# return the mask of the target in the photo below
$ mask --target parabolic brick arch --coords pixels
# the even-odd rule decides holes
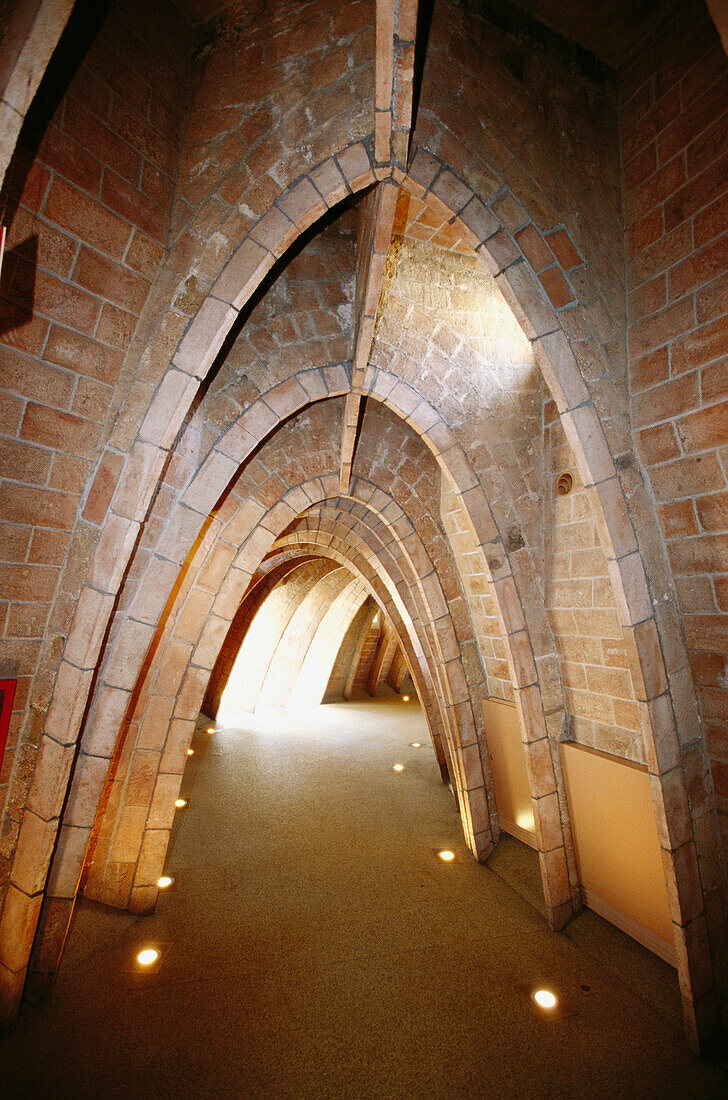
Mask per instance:
[[[664,875],[670,956],[678,967],[687,1041],[701,1051],[718,1035],[726,1007],[725,916],[728,783],[728,462],[725,121],[727,70],[719,3],[657,4],[639,25],[564,11],[547,25],[537,0],[482,6],[450,0],[419,8],[415,0],[311,0],[258,6],[212,0],[35,4],[12,0],[0,28],[13,47],[0,50],[0,209],[8,233],[0,287],[0,678],[6,686],[0,782],[0,1012],[9,1025],[22,1000],[50,992],[78,894],[139,913],[153,912],[190,739],[200,710],[218,711],[248,640],[255,672],[239,689],[247,709],[272,698],[317,702],[413,681],[443,776],[452,783],[469,852],[485,861],[503,831],[491,771],[487,708],[515,706],[548,924],[561,930],[585,900],[563,767],[563,743],[647,772]]]

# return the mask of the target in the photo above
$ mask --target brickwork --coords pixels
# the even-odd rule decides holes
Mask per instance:
[[[364,634],[358,656],[358,660],[350,686],[347,682],[347,698],[354,698],[364,695],[373,661],[379,644],[382,631],[381,615],[379,621],[375,624],[373,618],[370,622],[368,628]]]
[[[74,525],[101,442],[109,431],[109,417],[127,348],[168,241],[187,79],[188,28],[170,3],[153,6],[127,0],[109,16],[44,131],[48,95],[29,115],[2,193],[9,230],[0,301],[0,347],[4,414],[0,446],[3,477],[0,493],[3,610],[6,670],[19,679],[9,743],[0,778],[0,806],[4,802],[27,709],[38,716],[47,706],[60,644],[69,627],[89,552],[89,533]],[[99,523],[99,496],[111,494],[121,463],[113,454],[106,463],[103,486],[85,501],[85,518]],[[39,731],[32,729],[17,767],[22,775],[31,771]],[[19,823],[17,806],[7,822],[2,858],[6,861]]]
[[[495,591],[486,560],[461,504],[459,495],[443,483],[442,487],[441,516],[463,583],[486,676],[487,694],[493,697],[513,701],[513,688],[501,626],[497,612]]]
[[[128,896],[130,884],[129,875],[135,870],[126,862],[118,862],[124,852],[138,850],[139,840],[132,840],[139,830],[138,814],[131,812],[133,808],[130,804],[126,811],[122,810],[115,833],[112,848],[112,857],[113,865],[110,869],[111,877],[107,874],[104,897],[108,900],[123,904],[123,899]],[[195,672],[191,667],[186,675],[180,672],[169,686],[160,690],[178,690],[178,701],[176,707],[179,708],[184,694],[184,685],[191,674]],[[162,807],[157,812],[154,800],[149,811],[151,815],[149,828],[154,832],[155,826],[151,823],[156,820],[157,813],[162,813]],[[181,737],[185,738],[185,731],[191,735],[191,729],[186,722],[179,719],[177,723]],[[173,788],[163,784],[164,799],[173,797]],[[177,757],[186,747],[188,737],[175,750]],[[164,768],[164,760],[170,758],[171,749],[167,747],[162,757],[162,764]],[[176,643],[170,638],[168,649],[170,653],[174,653]],[[174,719],[170,726],[170,736],[177,736]],[[184,713],[189,712],[189,704],[184,702]],[[174,786],[174,790],[179,788],[179,775]],[[427,698],[427,692],[421,689],[424,698]],[[398,618],[398,612],[393,608],[394,615]],[[164,777],[160,775],[157,787]],[[115,861],[113,854],[114,849],[117,853]]]
[[[613,755],[642,763],[645,757],[641,718],[632,680],[629,657],[591,501],[583,483],[552,401],[548,403],[544,411],[546,427],[545,574],[545,600],[558,650],[570,724],[570,736],[579,743]],[[570,493],[560,497],[556,483],[564,473],[573,478]]]
[[[300,559],[296,562],[287,561],[282,564],[272,565],[252,586],[247,598],[243,601],[234,616],[227,632],[209,679],[201,709],[212,718],[217,716],[221,698],[242,643],[256,614],[272,590],[293,570],[301,570],[306,563],[304,559]]]
[[[363,583],[350,575],[337,598],[326,607],[298,672],[294,686],[289,698],[289,706],[294,709],[298,704],[317,705],[322,703],[328,685],[333,675],[335,662],[342,649],[350,625],[357,617],[359,611],[367,599],[367,590]]]
[[[193,7],[116,0],[99,35],[89,22],[66,93],[34,102],[7,186],[11,231],[1,307],[2,675],[19,676],[16,710],[0,782],[3,816],[0,933],[0,1007],[14,1017],[39,916],[29,990],[40,997],[53,979],[84,863],[87,894],[141,913],[152,910],[199,707],[215,710],[241,644],[254,644],[260,665],[247,704],[394,686],[411,673],[443,772],[453,779],[469,850],[484,859],[498,836],[480,702],[487,695],[514,700],[519,714],[549,923],[560,928],[580,901],[558,750],[564,736],[648,767],[670,904],[688,1037],[696,1048],[713,1033],[726,972],[724,878],[713,800],[726,821],[726,605],[725,180],[726,58],[698,0],[640,22],[645,40],[616,75],[583,49],[503,6],[437,0],[425,53],[414,133],[410,130],[417,21],[411,0],[240,5],[194,0]],[[554,491],[560,473],[573,477],[569,495]],[[604,44],[592,19],[585,38]],[[627,57],[623,40],[608,57]]]
[[[728,346],[728,179],[726,175],[726,122],[728,107],[728,62],[704,5],[688,3],[675,10],[654,43],[620,74],[619,88],[627,242],[630,384],[636,449],[649,475],[662,534],[666,542],[698,696],[724,838],[728,848],[728,695],[725,673],[728,650],[725,617],[728,612],[728,522],[727,499],[728,389],[726,385]],[[669,588],[657,598],[674,599]]]
[[[206,418],[212,429],[223,430],[262,393],[288,380],[300,370],[320,368],[350,360],[352,356],[352,337],[355,225],[356,210],[343,212],[331,225],[305,244],[304,248],[288,262],[278,279],[252,311],[210,384],[205,400]]]
[[[582,367],[594,381],[608,370],[615,386],[620,375],[624,410],[624,268],[622,260],[616,98],[610,74],[598,66],[580,73],[578,59],[566,48],[528,40],[528,32],[516,43],[462,0],[451,0],[435,7],[414,141],[446,163],[474,191],[498,223],[515,236],[515,250],[504,233],[496,243],[507,263],[523,255],[578,350]],[[451,206],[458,201],[458,182],[446,175],[437,186],[442,199]],[[616,415],[605,399],[603,413],[608,420]],[[614,402],[612,386],[603,393]],[[570,308],[579,300],[583,310]],[[514,80],[514,65],[521,75]]]
[[[325,703],[343,701],[347,698],[346,692],[349,679],[355,673],[360,647],[377,611],[374,601],[369,596],[351,622],[342,642],[331,671],[331,675],[322,700]]]

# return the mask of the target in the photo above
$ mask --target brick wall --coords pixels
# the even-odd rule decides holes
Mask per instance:
[[[628,277],[630,388],[635,441],[654,493],[661,530],[667,545],[699,700],[715,788],[728,839],[728,579],[728,208],[728,62],[704,3],[678,4],[655,41],[620,74],[619,91]],[[672,600],[671,592],[654,592],[654,598]]]
[[[33,749],[65,633],[68,629],[91,544],[91,534],[73,528],[92,465],[107,431],[125,353],[168,241],[186,89],[190,31],[174,4],[125,0],[115,6],[63,95],[65,66],[84,33],[73,19],[27,120],[3,195],[9,232],[0,298],[0,353],[3,363],[0,400],[0,515],[0,625],[4,641],[3,675],[17,676],[19,682],[9,742],[0,777],[0,810],[12,769],[32,770]],[[111,455],[104,482],[86,502],[84,518],[94,524],[101,520],[122,464]],[[23,759],[16,762],[15,751],[27,706],[35,717]]]
[[[452,490],[443,481],[441,512],[442,519],[462,580],[464,590],[467,596],[472,621],[485,672],[488,696],[513,701],[513,689],[501,627],[496,611],[495,594],[483,552],[465,515],[460,496]]]
[[[370,596],[359,610],[351,622],[343,639],[331,672],[328,684],[322,701],[326,703],[344,700],[344,694],[360,636],[374,616],[376,609],[375,603]]]
[[[567,711],[570,716],[570,736],[577,742],[636,762],[645,762],[639,711],[635,699],[629,659],[591,501],[584,487],[552,400],[545,405],[545,507],[544,511],[545,567],[545,602],[559,657]],[[572,477],[573,485],[568,495],[560,496],[555,487],[562,473]]]
[[[381,612],[376,623],[372,620],[366,632],[359,656],[359,660],[357,666],[349,692],[349,697],[355,698],[365,693],[367,682],[383,629]]]
[[[348,210],[312,239],[303,241],[304,246],[287,264],[274,284],[251,312],[210,386],[206,399],[206,418],[212,426],[227,426],[231,417],[242,412],[250,401],[269,388],[286,380],[301,369],[309,369],[349,360],[353,350],[352,303],[354,287],[355,210]]]

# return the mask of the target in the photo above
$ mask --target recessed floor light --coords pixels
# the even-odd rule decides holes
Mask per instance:
[[[532,998],[535,1004],[541,1008],[547,1010],[555,1008],[558,1003],[558,998],[550,991],[546,989],[537,989],[532,994]]]
[[[184,808],[187,804],[187,800],[181,798],[175,799],[175,808]]]
[[[187,751],[187,755],[189,756],[194,755],[194,749],[190,748]]]
[[[150,966],[158,960],[160,956],[160,952],[153,948],[147,948],[139,952],[136,957],[139,964],[143,966]]]
[[[572,997],[567,994],[557,993],[551,988],[531,982],[519,982],[516,987],[528,1003],[532,1012],[542,1021],[557,1022],[569,1017],[577,1015],[579,1011]]]
[[[397,764],[393,765],[393,770],[397,772],[400,772],[404,770],[404,765],[400,763],[395,763]]]
[[[445,862],[452,862],[455,858],[455,853],[450,850],[440,850],[438,853],[440,859]]]
[[[214,734],[216,731],[214,727],[208,727],[206,731],[208,735],[209,734]]]
[[[404,702],[408,702],[410,698],[408,695],[404,695],[402,698]]]
[[[165,889],[169,887],[173,884],[174,880],[171,876],[162,876],[158,879],[157,884],[158,888]]]
[[[419,742],[412,742],[411,744],[410,742],[410,747],[417,748],[421,747],[421,743]]]

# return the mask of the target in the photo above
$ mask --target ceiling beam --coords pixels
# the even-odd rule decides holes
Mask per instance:
[[[419,0],[376,0],[375,111],[375,159],[378,175],[383,181],[367,196],[362,205],[357,250],[356,295],[356,324],[351,393],[347,397],[342,434],[340,473],[340,491],[348,494],[362,402],[362,385],[372,346],[388,248],[390,243],[398,190],[391,176],[393,168],[406,169],[412,120],[413,90]]]
[[[340,473],[340,491],[348,494],[362,398],[362,389],[373,342],[385,268],[386,257],[390,242],[399,187],[393,180],[387,179],[375,187],[362,202],[357,248],[356,290],[355,295],[356,324],[352,376],[352,389],[347,398],[342,434]]]
[[[399,0],[398,6],[393,0],[376,0],[375,110],[375,160],[378,165],[397,166],[404,170],[406,166],[412,117],[413,86],[418,15],[418,0]]]

